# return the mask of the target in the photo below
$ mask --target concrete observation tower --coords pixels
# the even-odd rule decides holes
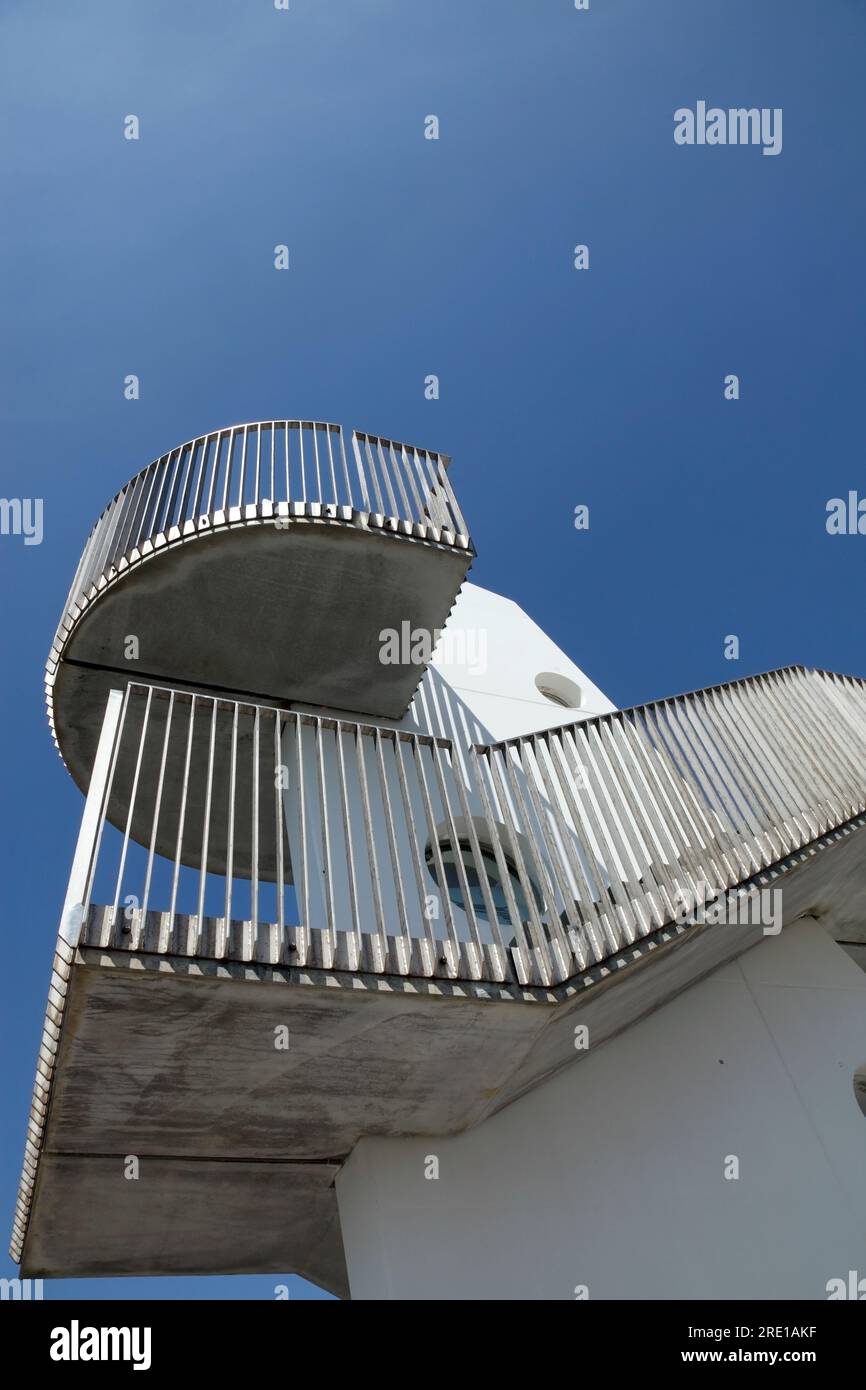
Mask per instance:
[[[866,684],[856,679],[795,666],[619,711],[514,602],[464,582],[475,552],[442,454],[323,422],[275,421],[225,428],[172,449],[129,481],[103,511],[84,548],[47,662],[49,724],[64,763],[86,798],[55,951],[11,1249],[27,1277],[296,1271],[336,1294],[358,1298],[824,1298],[829,1281],[866,1266],[866,837]]]

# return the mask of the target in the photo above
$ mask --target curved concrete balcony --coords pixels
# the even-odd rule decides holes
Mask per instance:
[[[121,675],[268,699],[313,703],[395,719],[406,712],[423,669],[420,665],[381,663],[379,631],[404,624],[430,633],[444,625],[475,552],[447,475],[447,456],[354,431],[349,462],[341,427],[323,422],[271,421],[230,427],[189,441],[159,458],[130,481],[105,508],[87,542],[48,658],[46,680],[48,715],[55,741],[79,786],[86,789],[108,692]]]

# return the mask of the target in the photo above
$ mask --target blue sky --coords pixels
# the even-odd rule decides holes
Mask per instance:
[[[42,703],[42,666],[85,535],[104,504],[123,482],[165,449],[207,429],[252,418],[324,418],[452,453],[452,478],[480,553],[471,578],[518,601],[620,706],[797,661],[866,676],[861,607],[866,537],[826,534],[826,501],[866,487],[862,442],[866,90],[862,79],[866,10],[860,0],[594,0],[584,13],[565,0],[296,0],[282,13],[268,0],[4,2],[0,67],[2,146],[0,410],[3,496],[44,498],[44,543],[2,535],[3,931],[2,1017],[4,1068],[0,1227],[9,1229],[54,936],[82,802],[50,743]],[[783,108],[783,152],[771,159],[752,147],[677,147],[672,113],[696,104]],[[271,1278],[55,1282],[49,1297],[273,1297]],[[290,271],[273,270],[273,247],[290,246]],[[574,271],[574,244],[589,245],[590,270]],[[140,376],[141,400],[124,401],[123,378]],[[725,635],[739,635],[740,661],[724,660]],[[740,376],[740,400],[723,399],[726,374]],[[576,504],[590,506],[590,530],[573,529]],[[140,140],[123,139],[125,115],[140,117]],[[424,377],[440,376],[440,400],[424,399]],[[424,140],[426,115],[439,116],[440,140]],[[293,1278],[292,1297],[318,1296]]]

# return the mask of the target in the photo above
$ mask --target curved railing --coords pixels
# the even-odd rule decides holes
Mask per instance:
[[[87,540],[66,601],[47,662],[46,689],[51,720],[51,695],[58,662],[68,638],[90,603],[106,588],[133,567],[166,548],[194,537],[253,522],[307,519],[360,526],[471,553],[471,539],[447,475],[449,456],[357,431],[352,432],[350,463],[341,426],[329,422],[271,421],[236,425],[194,438],[158,458],[128,482],[104,509]]]
[[[866,681],[817,670],[790,667],[473,749],[496,792],[501,815],[513,841],[525,847],[515,866],[528,907],[532,940],[559,942],[560,960],[573,955],[579,967],[590,966],[629,947],[669,923],[693,921],[717,898],[866,811]],[[537,910],[538,886],[548,917]]]
[[[302,515],[347,520],[359,515],[384,528],[466,550],[472,544],[447,474],[450,459],[442,454],[355,431],[352,436],[354,467],[350,469],[341,426],[324,422],[272,421],[234,426],[193,439],[157,459],[125,485],[102,512],[86,544],[66,605],[66,614],[114,572],[119,573],[140,558],[182,537],[259,517]]]

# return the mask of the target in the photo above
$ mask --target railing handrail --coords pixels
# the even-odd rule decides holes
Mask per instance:
[[[53,693],[59,662],[90,606],[122,576],[172,548],[243,527],[285,527],[327,524],[423,544],[470,557],[474,553],[468,529],[446,471],[450,460],[438,452],[355,430],[348,449],[343,428],[332,421],[296,420],[249,421],[198,434],[157,457],[122,486],[101,511],[84,544],[58,622],[46,665],[46,694],[50,724],[54,733]]]
[[[88,540],[115,503],[122,497],[156,465],[200,444],[243,431],[279,428],[299,430],[305,429],[336,434],[342,441],[344,433],[343,426],[335,422],[304,419],[270,419],[243,421],[197,434],[152,459],[128,479],[104,505],[88,535]],[[353,429],[352,434],[358,439],[424,454],[441,462],[444,469],[449,470],[452,460],[450,456],[428,448],[369,432]]]
[[[115,786],[114,825],[125,824],[125,839],[149,847],[148,884],[163,793],[157,790],[150,833],[154,747],[168,757],[171,710],[175,711],[173,767],[186,758],[186,769],[171,784],[183,788],[170,913],[175,917],[180,866],[227,881],[222,923],[230,930],[232,882],[276,883],[281,905],[287,853],[299,896],[298,936],[303,962],[339,968],[434,974],[552,986],[602,962],[675,919],[680,898],[728,891],[866,810],[866,682],[794,666],[467,750],[464,757],[449,738],[279,706],[134,681],[125,693],[120,736],[133,740],[120,761],[125,782]],[[206,779],[204,830],[183,822],[192,756],[194,779]],[[292,766],[287,792],[267,790],[268,757]],[[232,830],[225,842],[208,827],[216,806],[221,824],[228,810]],[[808,727],[820,729],[821,758],[810,762]],[[190,920],[204,931],[204,886]],[[212,790],[230,761],[231,792]],[[438,903],[436,929],[424,918],[430,894]],[[140,773],[148,785],[144,809],[135,805]],[[113,903],[122,898],[124,851]],[[167,724],[157,711],[168,701]],[[254,897],[253,928],[261,916]]]
[[[770,668],[705,687],[699,687],[608,711],[594,713],[499,740],[487,742],[477,742],[470,745],[473,752],[482,754],[516,745],[528,739],[540,738],[576,727],[607,722],[617,718],[692,697],[754,683],[765,677],[788,673],[798,673],[828,676],[840,681],[850,681],[866,691],[866,678],[799,663],[791,663],[781,667]]]
[[[211,530],[255,519],[269,521],[300,514],[345,523],[359,517],[404,537],[418,537],[471,552],[471,538],[446,472],[450,459],[438,452],[354,430],[352,437],[357,477],[353,484],[342,426],[327,421],[269,420],[232,425],[195,436],[159,455],[124,484],[103,508],[88,535],[60,617],[54,645],[60,644],[82,599],[129,565],[131,558],[145,559],[164,542],[189,539],[201,529]],[[262,459],[262,434],[270,431],[270,460]],[[327,458],[319,458],[318,434],[328,437]],[[284,432],[283,459],[276,461],[277,431]],[[304,459],[305,430],[312,436],[312,458]],[[340,441],[336,460],[330,442],[333,435]],[[289,443],[293,430],[298,436],[293,458]],[[366,465],[358,444],[366,444]],[[377,446],[375,459],[369,445]]]
[[[386,445],[390,447],[410,449],[417,452],[425,452],[438,458],[446,470],[450,468],[452,457],[437,451],[427,449],[422,446],[411,444],[407,441],[400,441],[371,432],[354,428],[353,433],[357,438],[366,440],[372,443]]]
[[[270,427],[274,425],[287,426],[291,428],[301,428],[305,427],[342,434],[344,428],[339,424],[332,422],[295,419],[297,420],[246,420],[199,433],[150,460],[144,467],[130,477],[105,504],[89,534],[93,531],[114,503],[125,493],[156,464],[176,453],[181,453],[199,443],[225,434],[262,427]]]

